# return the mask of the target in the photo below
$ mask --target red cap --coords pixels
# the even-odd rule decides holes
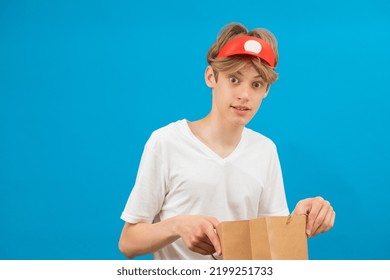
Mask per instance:
[[[275,65],[275,56],[273,51],[271,47],[268,43],[263,40],[253,36],[241,36],[233,39],[226,43],[222,48],[217,56],[219,58],[228,57],[234,55],[244,54],[258,57],[265,61],[266,63],[272,67],[276,66]]]

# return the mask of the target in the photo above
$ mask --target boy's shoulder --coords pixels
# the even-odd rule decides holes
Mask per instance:
[[[177,133],[183,130],[185,125],[186,120],[184,118],[183,120],[179,120],[174,122],[172,122],[164,126],[157,129],[152,132],[151,137],[164,137],[172,135],[173,133]]]
[[[275,143],[271,139],[264,135],[259,132],[253,130],[249,128],[245,127],[244,131],[249,143],[250,143],[253,145],[260,145],[264,147],[264,146],[272,149],[275,149],[276,147]]]
[[[178,138],[178,136],[184,132],[185,132],[185,125],[186,120],[184,118],[183,120],[179,120],[168,124],[153,131],[150,136],[148,140],[147,145],[153,145],[153,146],[159,143],[169,142]]]

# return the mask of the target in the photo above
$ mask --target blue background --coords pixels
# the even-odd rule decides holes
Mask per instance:
[[[302,198],[320,195],[331,201],[337,213],[336,226],[329,232],[309,240],[310,259],[390,259],[390,215],[388,210],[390,190],[389,151],[389,83],[390,2],[385,0],[355,1],[205,1],[8,1],[0,0],[0,259],[124,259],[116,247],[123,223],[119,218],[133,185],[144,144],[153,130],[179,119],[196,120],[206,115],[210,108],[210,92],[204,83],[205,55],[221,27],[230,22],[241,22],[249,28],[265,27],[273,31],[279,40],[280,62],[278,69],[280,76],[258,114],[248,126],[272,138],[278,147],[290,209]]]

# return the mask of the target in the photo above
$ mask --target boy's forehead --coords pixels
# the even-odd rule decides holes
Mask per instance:
[[[256,78],[262,78],[263,76],[261,72],[249,61],[245,62],[242,62],[241,66],[237,69],[235,69],[232,71],[223,71],[221,72],[227,75],[235,74],[241,76],[246,76]]]

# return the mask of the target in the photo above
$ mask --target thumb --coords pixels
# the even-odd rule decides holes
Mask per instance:
[[[306,203],[306,201],[304,200],[302,200],[298,202],[295,208],[292,213],[292,215],[308,215],[310,211],[311,207],[310,208],[310,203]]]

